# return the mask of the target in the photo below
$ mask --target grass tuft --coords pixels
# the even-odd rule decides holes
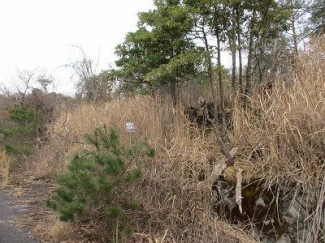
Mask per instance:
[[[9,179],[10,163],[11,159],[9,155],[7,155],[4,151],[0,151],[0,175],[2,180],[1,185],[2,187],[8,184]]]

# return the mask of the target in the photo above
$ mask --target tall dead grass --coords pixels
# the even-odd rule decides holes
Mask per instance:
[[[84,104],[70,113],[63,114],[50,130],[49,143],[39,151],[38,156],[34,161],[34,172],[40,176],[57,171],[65,170],[69,161],[74,153],[86,145],[82,143],[84,134],[93,132],[94,127],[105,125],[119,129],[122,142],[126,143],[146,137],[149,143],[156,148],[157,153],[155,161],[144,173],[143,181],[135,188],[129,188],[134,196],[140,201],[143,208],[139,211],[134,223],[136,226],[135,231],[151,240],[160,239],[155,242],[212,242],[221,241],[230,242],[234,239],[240,237],[247,240],[247,236],[239,230],[230,229],[218,221],[211,209],[211,185],[209,180],[205,180],[211,170],[210,162],[214,161],[220,155],[214,138],[211,133],[203,136],[202,131],[190,127],[188,121],[183,117],[181,107],[174,118],[169,102],[157,102],[153,98],[141,96],[122,100],[117,99],[109,103],[96,106],[89,104]],[[130,134],[125,131],[125,124],[130,121],[135,123],[135,134]],[[136,233],[135,238],[140,237]]]
[[[296,57],[295,66],[292,73],[287,73],[280,76],[275,80],[275,86],[269,93],[257,92],[250,98],[251,108],[243,109],[239,103],[235,104],[233,117],[234,129],[231,139],[232,146],[237,146],[240,150],[236,165],[243,168],[246,173],[246,179],[250,181],[256,179],[263,180],[268,188],[276,186],[278,191],[289,189],[297,195],[301,195],[300,202],[303,206],[306,214],[297,225],[297,242],[319,242],[324,240],[324,214],[325,192],[324,188],[325,164],[325,36],[312,41],[308,47]]]
[[[312,43],[309,47],[296,58],[296,67],[294,75],[288,74],[276,78],[275,86],[270,94],[255,93],[251,100],[252,108],[244,110],[238,103],[234,108],[234,131],[231,143],[241,149],[241,160],[247,172],[254,172],[253,176],[264,178],[271,183],[284,180],[306,185],[321,185],[325,172],[325,58],[325,40],[321,38]],[[291,79],[292,75],[296,78]]]
[[[145,172],[142,182],[135,188],[129,189],[136,198],[141,202],[142,208],[134,220],[136,234],[133,238],[157,242],[232,242],[236,238],[243,242],[254,242],[246,234],[217,221],[217,217],[211,208],[211,185],[209,179],[211,164],[223,158],[212,133],[203,134],[200,130],[191,128],[182,114],[182,107],[174,117],[169,102],[158,102],[150,97],[138,96],[126,99],[116,99],[110,103],[98,105],[83,104],[71,112],[63,114],[49,130],[49,143],[42,148],[34,160],[34,171],[40,175],[65,170],[72,155],[85,145],[82,138],[84,134],[92,132],[95,127],[105,125],[119,128],[122,141],[126,143],[139,138],[147,137],[150,144],[156,148],[157,154],[155,162]],[[277,77],[276,86],[270,95],[255,93],[251,99],[251,108],[244,110],[238,102],[233,109],[233,118],[234,130],[228,133],[232,147],[239,147],[239,155],[234,166],[244,168],[245,180],[263,178],[269,185],[284,180],[306,185],[322,185],[325,169],[325,82],[324,78],[325,70],[325,43],[324,39],[314,43],[311,47],[299,56],[296,61],[296,71],[294,75]],[[135,134],[125,133],[125,122],[135,122]]]
[[[4,186],[8,184],[9,179],[10,161],[11,160],[9,155],[7,155],[4,151],[0,151],[0,174],[2,182],[1,182],[0,186]]]

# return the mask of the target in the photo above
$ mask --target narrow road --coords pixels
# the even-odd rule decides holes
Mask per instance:
[[[27,228],[22,230],[17,227],[14,222],[14,217],[18,216],[23,214],[26,209],[24,205],[17,204],[15,198],[11,197],[8,191],[0,188],[0,243],[37,243],[42,242],[33,239],[29,237],[30,232]]]

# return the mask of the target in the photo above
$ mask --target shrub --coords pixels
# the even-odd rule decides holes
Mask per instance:
[[[72,220],[78,217],[83,216],[90,217],[92,212],[98,212],[107,219],[111,226],[118,222],[126,223],[127,219],[125,212],[134,208],[136,204],[134,200],[124,192],[123,187],[131,187],[134,182],[141,177],[143,166],[147,165],[147,158],[154,157],[154,150],[148,146],[145,140],[139,142],[135,142],[130,146],[124,146],[120,143],[119,134],[117,130],[104,127],[95,129],[94,133],[85,135],[85,141],[94,149],[84,149],[75,154],[68,167],[68,172],[57,174],[56,179],[58,188],[52,197],[48,202],[48,206],[58,212],[62,221]]]
[[[8,154],[26,154],[30,153],[32,149],[35,144],[38,131],[41,114],[31,107],[26,107],[17,103],[14,107],[9,110],[10,124],[2,128],[0,132],[4,135],[4,139],[3,148]]]

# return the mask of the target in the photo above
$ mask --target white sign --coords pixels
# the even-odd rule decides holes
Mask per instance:
[[[133,133],[131,132],[135,132],[135,126],[133,122],[126,122],[126,132]]]

